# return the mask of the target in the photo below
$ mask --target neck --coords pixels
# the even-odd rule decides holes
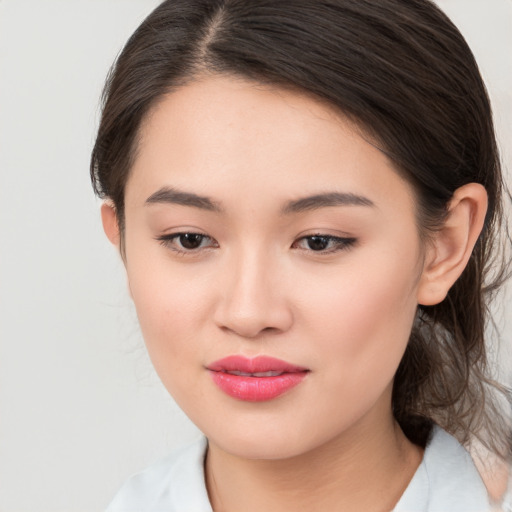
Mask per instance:
[[[319,510],[326,512],[342,510],[346,512],[388,512],[392,510],[404,491],[421,461],[422,450],[408,441],[390,413],[386,421],[378,424],[379,429],[371,429],[365,420],[339,436],[308,452],[287,459],[275,460],[246,459],[226,452],[210,440],[205,467],[208,492],[215,512],[258,511],[274,512],[292,510],[310,511]]]

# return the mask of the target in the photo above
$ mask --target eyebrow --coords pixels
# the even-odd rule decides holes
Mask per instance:
[[[221,212],[222,210],[219,204],[206,196],[202,196],[192,193],[176,190],[178,189],[167,187],[163,187],[147,198],[145,202],[146,205],[155,204],[174,204],[192,207],[215,212]]]
[[[375,207],[374,203],[369,199],[365,197],[351,193],[327,192],[309,196],[290,201],[281,209],[281,213],[285,215],[293,213],[298,213],[327,207],[342,206],[358,206]],[[163,187],[147,198],[145,202],[146,205],[155,204],[175,204],[197,208],[208,211],[217,212],[222,212],[223,210],[219,204],[207,196],[203,196],[188,192],[180,191],[174,188],[168,187]]]
[[[351,193],[328,192],[297,199],[289,202],[283,207],[282,212],[284,214],[296,213],[328,207],[339,206],[356,206],[375,207],[374,203],[369,199],[365,197]]]

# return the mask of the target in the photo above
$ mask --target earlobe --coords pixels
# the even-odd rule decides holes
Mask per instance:
[[[103,227],[105,234],[112,244],[119,248],[120,244],[120,234],[118,221],[116,209],[114,205],[111,201],[107,200],[102,204],[101,209],[101,215]]]
[[[443,301],[450,289],[462,273],[468,262],[474,247],[483,228],[487,209],[487,194],[485,189],[482,185],[475,183],[470,183],[456,190],[449,205],[447,217],[442,227],[434,233],[427,249],[422,276],[419,284],[417,298],[418,304],[425,305],[434,305]]]

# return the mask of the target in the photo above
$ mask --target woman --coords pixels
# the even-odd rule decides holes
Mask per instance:
[[[481,511],[490,507],[486,490],[464,446],[477,439],[503,459],[510,455],[505,419],[495,393],[503,390],[487,373],[484,334],[488,296],[502,281],[505,265],[489,267],[499,246],[502,180],[487,94],[472,55],[460,33],[429,0],[357,0],[176,0],[163,2],[138,28],[118,58],[105,88],[103,113],[91,165],[94,188],[105,201],[101,212],[106,235],[120,250],[148,352],[164,385],[206,438],[127,481],[108,511],[250,511],[254,510]]]

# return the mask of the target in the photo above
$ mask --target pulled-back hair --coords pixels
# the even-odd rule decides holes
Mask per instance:
[[[103,112],[91,163],[91,176],[96,193],[113,201],[122,231],[124,227],[124,189],[137,148],[140,125],[151,108],[165,95],[208,73],[243,77],[252,81],[298,90],[326,102],[352,120],[392,159],[397,170],[416,191],[419,232],[425,238],[443,223],[449,202],[458,187],[473,182],[484,185],[490,201],[484,228],[465,270],[441,304],[419,307],[409,343],[394,379],[393,413],[407,436],[414,442],[424,446],[434,421],[466,443],[474,436],[503,457],[510,455],[510,439],[495,391],[506,392],[489,375],[484,333],[489,322],[488,307],[490,297],[505,277],[503,250],[502,179],[489,99],[473,55],[460,32],[431,0],[166,0],[150,14],[128,41],[109,75],[103,95]]]

